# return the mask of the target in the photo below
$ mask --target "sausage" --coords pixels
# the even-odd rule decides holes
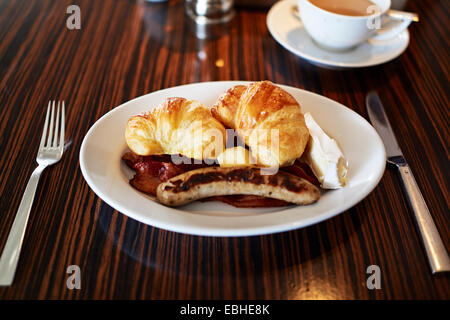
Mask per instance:
[[[283,200],[294,204],[303,205],[314,203],[320,198],[320,192],[318,188],[306,180],[291,174],[280,170],[276,174],[268,175],[261,174],[261,168],[255,167],[207,167],[186,172],[170,179],[160,184],[157,189],[157,197],[160,202],[169,206],[179,206],[200,199],[215,196],[233,195],[237,194],[244,195],[254,195]]]

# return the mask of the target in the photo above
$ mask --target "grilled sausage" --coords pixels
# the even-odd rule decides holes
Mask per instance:
[[[282,200],[299,205],[304,205],[313,203],[318,200],[320,196],[320,192],[318,188],[306,180],[280,170],[276,174],[268,175],[261,174],[261,168],[253,167],[233,167],[229,168],[211,167],[207,167],[186,172],[172,178],[167,181],[160,184],[157,189],[157,197],[160,202],[169,206],[179,206],[200,199],[213,196],[232,195],[238,194],[255,195]]]

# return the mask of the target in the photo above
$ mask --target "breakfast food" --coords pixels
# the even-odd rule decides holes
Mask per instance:
[[[129,147],[135,154],[145,156],[159,154],[181,154],[187,157],[200,160],[205,159],[214,159],[223,151],[225,144],[225,128],[219,121],[212,116],[209,108],[198,102],[181,98],[169,98],[149,112],[142,115],[138,115],[133,117],[128,121],[125,134],[126,141]]]
[[[249,150],[241,146],[236,147],[228,148],[218,156],[217,160],[220,166],[222,167],[245,166],[249,166],[256,163],[256,159],[252,156]]]
[[[342,152],[335,140],[329,137],[315,121],[310,113],[306,113],[305,116],[306,124],[310,133],[310,138],[304,156],[305,161],[309,164],[321,184],[321,187],[325,189],[335,189],[343,187],[346,183],[347,164]]]
[[[158,186],[157,191],[158,199],[164,204],[172,206],[179,206],[206,197],[240,194],[244,195],[247,194],[273,198],[300,205],[309,204],[318,200],[320,196],[319,189],[307,181],[284,171],[280,171],[273,175],[262,175],[260,169],[256,167],[234,167],[228,168],[208,167],[190,171],[172,178]]]
[[[160,155],[140,156],[131,151],[129,151],[123,155],[122,159],[128,167],[135,171],[134,177],[130,180],[130,184],[135,188],[140,191],[153,196],[156,196],[156,191],[159,184],[171,178],[187,171],[205,167],[207,165],[203,163],[194,164],[196,163],[189,164],[185,163],[174,164],[170,155]]]
[[[194,201],[220,201],[239,207],[260,207],[298,205],[306,205],[316,202],[320,197],[319,185],[323,188],[338,188],[345,185],[346,163],[342,153],[334,140],[329,138],[309,114],[303,115],[299,103],[286,91],[268,81],[234,86],[220,96],[211,109],[198,102],[180,98],[169,98],[151,111],[129,118],[124,136],[130,149],[121,159],[137,173],[129,182],[136,189],[156,197],[162,203],[169,206],[179,206]],[[238,139],[238,146],[228,146],[229,139]]]
[[[247,90],[247,86],[242,85],[238,85],[229,89],[219,97],[217,102],[211,110],[212,114],[223,123],[226,127],[231,128],[235,128],[235,118],[241,97],[243,93]]]
[[[267,166],[278,166],[282,167],[291,164],[302,155],[309,138],[309,132],[306,126],[300,105],[288,92],[268,81],[261,81],[249,85],[246,90],[242,90],[242,86],[237,86],[229,90],[219,100],[213,108],[212,113],[222,122],[227,124],[230,128],[235,129],[243,141],[250,147],[252,154],[260,165]],[[276,140],[276,147],[272,147]]]
[[[174,164],[169,155],[161,155],[139,156],[131,151],[124,154],[122,158],[126,165],[136,172],[134,176],[129,183],[138,190],[152,196],[157,196],[157,189],[160,184],[184,173],[194,170],[207,167],[218,167],[208,165],[204,163],[186,163]],[[245,194],[236,194],[234,195],[220,195],[204,198],[198,200],[205,201],[220,201],[238,207],[244,208],[267,207],[276,207],[293,205],[292,203],[282,200],[255,195]],[[293,165],[281,168],[281,171],[286,172],[297,178],[301,178],[318,187],[319,183],[308,166],[304,162],[296,161]]]

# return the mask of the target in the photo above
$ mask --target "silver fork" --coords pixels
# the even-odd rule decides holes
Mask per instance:
[[[17,266],[28,220],[41,173],[45,168],[58,162],[61,158],[64,150],[65,112],[65,108],[64,101],[62,101],[62,108],[60,108],[61,103],[58,100],[55,124],[54,123],[55,101],[50,101],[47,110],[44,128],[36,160],[39,165],[33,172],[27,185],[14,221],[0,259],[0,286],[8,286],[12,284]],[[60,127],[60,132],[57,131]]]

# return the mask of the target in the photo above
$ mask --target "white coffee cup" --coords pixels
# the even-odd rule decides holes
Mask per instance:
[[[368,8],[370,16],[350,16],[339,14],[324,10],[313,4],[308,0],[298,0],[298,4],[299,14],[306,30],[313,40],[323,48],[335,51],[341,51],[348,50],[370,39],[377,40],[386,40],[394,37],[407,28],[416,15],[405,12],[389,10],[391,5],[391,0],[370,0],[377,6],[372,6]],[[393,20],[397,20],[397,23],[392,23]]]

